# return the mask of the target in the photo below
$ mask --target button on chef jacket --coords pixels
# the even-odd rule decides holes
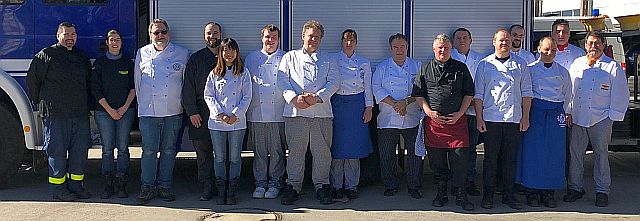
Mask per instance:
[[[535,98],[547,101],[556,102],[563,102],[565,113],[570,113],[569,105],[572,95],[571,81],[568,70],[567,70],[556,62],[553,62],[551,67],[548,68],[544,66],[544,62],[538,60],[528,65],[531,78],[533,93]]]
[[[479,63],[484,57],[479,53],[475,51],[470,49],[467,55],[466,56],[458,51],[457,49],[453,48],[451,54],[451,58],[463,62],[467,67],[471,75],[472,79],[475,79],[475,75],[477,67]],[[475,110],[473,106],[474,105],[470,105],[465,114],[475,116]]]
[[[210,115],[208,119],[208,125],[210,130],[227,131],[231,131],[235,130],[246,129],[246,113],[251,102],[252,90],[250,73],[245,66],[243,73],[238,76],[233,76],[233,70],[227,69],[224,78],[213,74],[213,71],[209,74],[205,88],[204,95],[205,101],[210,110]],[[222,112],[229,116],[236,115],[238,119],[234,124],[228,124],[218,117]]]
[[[270,55],[263,50],[257,50],[249,54],[245,60],[245,64],[251,74],[252,88],[252,97],[247,116],[247,120],[251,122],[283,122],[283,113],[285,102],[280,89],[277,83],[278,68],[285,51],[278,49]]]
[[[372,78],[372,88],[376,101],[379,105],[380,112],[377,118],[377,122],[378,128],[390,128],[403,129],[412,128],[418,126],[419,122],[423,115],[417,102],[413,102],[407,106],[407,115],[401,116],[395,111],[391,105],[382,102],[383,99],[389,96],[396,100],[402,100],[411,96],[413,85],[416,75],[420,68],[421,62],[412,59],[407,57],[403,66],[398,66],[393,60],[393,58],[389,58],[383,61],[377,66]]]
[[[496,59],[496,55],[492,54],[482,60],[479,65],[476,71],[475,86],[475,99],[479,99],[483,101],[483,120],[491,122],[502,122],[519,123],[522,117],[522,97],[533,97],[531,78],[525,61],[517,56],[511,56],[504,63]]]
[[[342,51],[334,54],[339,70],[341,81],[338,91],[335,93],[342,95],[352,95],[364,92],[365,94],[365,106],[369,107],[373,107],[373,94],[371,88],[371,81],[372,73],[369,60],[355,53],[350,58]]]
[[[333,94],[337,91],[341,80],[336,63],[331,54],[322,51],[318,49],[316,52],[309,54],[303,48],[285,53],[279,67],[278,84],[283,92],[283,96],[286,102],[283,114],[284,117],[332,118],[333,117],[330,99]],[[295,96],[303,94],[303,92],[314,93],[322,99],[323,103],[318,103],[306,109],[297,109],[291,102]]]
[[[188,50],[172,43],[171,43],[162,51],[157,51],[152,44],[146,45],[138,50],[135,62],[134,77],[138,107],[138,117],[163,117],[181,114],[183,110],[181,103],[181,97],[184,69],[189,57]]]
[[[591,67],[588,65],[586,56],[576,59],[569,70],[573,86],[572,115],[573,123],[583,127],[589,127],[594,125],[607,117],[614,121],[623,121],[629,102],[629,90],[625,74],[620,65],[614,60],[604,55],[602,55]]]

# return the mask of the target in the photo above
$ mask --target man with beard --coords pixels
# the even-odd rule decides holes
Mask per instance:
[[[571,103],[571,115],[568,122],[573,124],[570,134],[570,140],[569,149],[570,153],[568,189],[563,199],[566,202],[574,202],[585,194],[583,177],[584,173],[584,164],[585,150],[590,142],[595,156],[593,177],[595,181],[596,200],[595,205],[599,207],[608,207],[608,195],[610,191],[611,178],[608,157],[608,148],[611,138],[613,121],[623,121],[629,102],[629,90],[624,72],[619,63],[603,54],[604,47],[604,35],[597,31],[591,31],[586,36],[585,40],[586,56],[579,57],[574,61],[569,70],[573,86],[573,99]]]
[[[181,99],[184,69],[189,56],[187,49],[169,42],[170,38],[169,28],[167,22],[161,19],[155,19],[150,24],[148,29],[151,43],[139,49],[135,61],[134,76],[138,107],[139,124],[142,140],[141,177],[142,184],[140,194],[137,199],[137,204],[146,204],[156,196],[156,187],[158,196],[165,201],[174,201],[176,196],[170,191],[176,154],[176,143],[182,123],[182,112]],[[156,156],[160,153],[160,159]]]
[[[515,179],[515,163],[521,134],[529,128],[529,112],[531,101],[533,95],[530,75],[524,60],[516,56],[511,56],[510,49],[511,44],[510,35],[507,29],[501,28],[495,32],[493,40],[495,52],[481,61],[477,69],[475,81],[475,104],[477,127],[480,132],[486,132],[485,147],[485,156],[483,164],[484,186],[484,195],[480,206],[486,209],[493,209],[493,196],[496,186],[496,173],[502,173],[504,184],[513,184]],[[521,209],[523,205],[514,198],[513,185],[505,185],[502,202],[514,209]],[[502,170],[498,172],[497,165],[502,164]]]
[[[27,74],[27,84],[31,100],[39,106],[40,113],[43,117],[44,129],[44,147],[48,160],[49,175],[48,179],[51,189],[53,199],[61,201],[73,201],[77,198],[83,199],[90,198],[90,194],[85,189],[83,185],[84,175],[84,168],[88,150],[90,146],[90,135],[88,99],[88,84],[91,72],[91,62],[81,50],[75,47],[77,36],[75,26],[67,21],[58,25],[57,36],[58,43],[43,49],[33,59]]]
[[[556,41],[558,50],[556,56],[554,60],[566,69],[569,70],[571,65],[576,58],[586,55],[583,49],[569,43],[571,32],[569,25],[569,22],[563,19],[558,19],[552,24],[551,37]]]
[[[525,30],[523,26],[518,24],[513,24],[509,29],[512,39],[512,45],[511,49],[512,53],[518,56],[524,60],[525,60],[527,64],[533,63],[536,59],[534,55],[530,52],[526,50],[522,49],[523,43],[525,39],[526,35],[526,34]]]
[[[213,154],[212,143],[208,127],[208,121],[203,119],[208,119],[209,115],[209,110],[204,100],[204,89],[208,75],[215,66],[217,59],[217,48],[221,42],[221,25],[215,22],[208,22],[204,27],[204,39],[205,47],[194,53],[190,57],[186,65],[184,75],[184,83],[182,87],[182,105],[186,113],[189,117],[189,139],[191,139],[196,150],[198,174],[198,180],[202,185],[202,192],[199,199],[202,201],[208,201],[217,191],[214,190],[213,179]]]

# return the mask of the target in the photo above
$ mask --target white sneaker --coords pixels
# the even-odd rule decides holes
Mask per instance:
[[[256,187],[256,188],[253,193],[253,196],[252,197],[256,199],[261,199],[265,197],[265,190],[266,192],[265,188],[261,187]]]
[[[274,199],[278,197],[279,193],[279,189],[274,187],[270,187],[266,193],[264,195],[265,198],[270,199]]]

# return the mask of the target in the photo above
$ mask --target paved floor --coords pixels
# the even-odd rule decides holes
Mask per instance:
[[[428,169],[423,189],[424,198],[419,200],[411,199],[403,186],[398,195],[391,197],[382,197],[383,187],[379,184],[367,185],[360,188],[360,198],[351,201],[339,200],[330,205],[321,205],[315,200],[311,185],[307,184],[301,199],[292,206],[283,206],[276,200],[251,200],[251,193],[253,189],[250,157],[244,161],[241,191],[238,204],[234,206],[217,206],[214,201],[202,202],[197,200],[199,187],[196,183],[195,160],[187,153],[176,163],[174,191],[177,196],[176,202],[164,202],[156,199],[146,206],[136,206],[134,198],[139,188],[139,159],[131,160],[132,182],[130,189],[133,195],[127,199],[111,199],[103,200],[95,197],[84,202],[65,203],[51,202],[46,182],[47,178],[46,168],[22,168],[12,186],[6,190],[0,190],[0,220],[332,220],[460,220],[590,220],[600,219],[623,220],[640,220],[640,153],[611,153],[610,158],[613,176],[612,192],[610,198],[610,206],[606,208],[595,208],[592,178],[593,155],[587,155],[586,167],[587,195],[573,204],[560,202],[558,209],[526,208],[522,210],[513,210],[497,202],[495,209],[489,210],[479,208],[480,197],[471,197],[477,208],[474,212],[466,212],[455,206],[452,200],[444,207],[435,208],[430,205],[435,192]],[[96,195],[100,190],[102,180],[99,176],[100,160],[91,158],[88,163],[87,186]],[[100,153],[92,150],[92,158]],[[136,156],[138,150],[134,148],[132,155]],[[482,155],[477,163],[480,169]],[[555,197],[562,198],[559,192]],[[524,196],[518,196],[522,201]]]

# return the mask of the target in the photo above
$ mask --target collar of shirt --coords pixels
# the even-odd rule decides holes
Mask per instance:
[[[317,62],[319,57],[321,56],[322,52],[320,49],[318,49],[314,52],[313,53],[309,53],[305,50],[307,49],[302,48],[301,50],[303,54],[308,56],[315,62]]]
[[[263,49],[260,50],[260,51],[263,55],[267,56],[267,58],[277,54],[282,50],[279,47],[277,50],[270,54]]]

